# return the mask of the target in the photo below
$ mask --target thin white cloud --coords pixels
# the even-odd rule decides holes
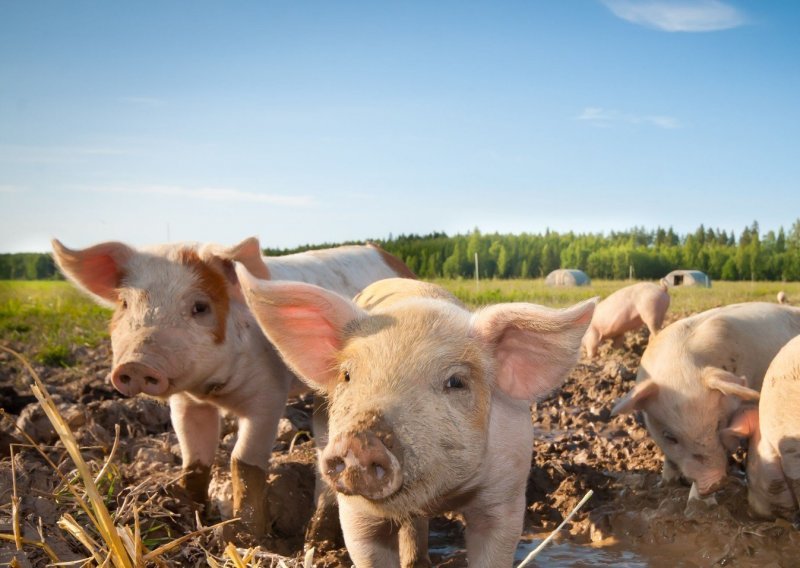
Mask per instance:
[[[10,185],[4,185],[0,184],[0,193],[6,193],[4,194],[13,193],[17,193],[23,191],[18,187]]]
[[[116,148],[106,147],[74,146],[29,146],[5,144],[0,144],[0,162],[31,163],[51,164],[56,163],[66,163],[91,156],[111,156],[128,155],[130,152]]]
[[[123,103],[141,106],[154,107],[162,106],[166,103],[164,100],[153,97],[148,97],[126,96],[119,99]]]
[[[743,13],[734,7],[719,0],[682,0],[678,1],[656,0],[602,0],[606,7],[618,17],[632,23],[670,32],[707,32],[735,28],[747,24],[747,19]]]
[[[615,124],[622,123],[640,125],[649,125],[664,129],[676,129],[681,127],[680,123],[676,118],[662,115],[636,115],[598,107],[585,107],[580,114],[575,117],[575,120],[583,121],[598,127],[609,127]]]
[[[115,187],[93,188],[89,190],[101,193],[121,193],[143,195],[153,195],[167,197],[175,197],[210,201],[229,202],[262,203],[276,205],[296,207],[306,207],[314,204],[314,200],[309,196],[295,196],[275,194],[249,192],[227,188],[188,188],[176,186],[148,186],[146,187]]]

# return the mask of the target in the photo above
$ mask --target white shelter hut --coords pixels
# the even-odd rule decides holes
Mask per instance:
[[[671,272],[664,278],[670,287],[685,286],[694,286],[711,287],[711,280],[706,274],[698,270],[682,270],[678,269]]]
[[[587,274],[580,270],[576,269],[558,269],[553,271],[546,277],[545,282],[546,286],[562,286],[566,287],[591,285],[591,281]]]

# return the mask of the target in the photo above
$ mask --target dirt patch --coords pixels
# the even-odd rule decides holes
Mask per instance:
[[[796,566],[800,533],[785,521],[762,522],[748,514],[741,454],[732,457],[733,476],[718,496],[715,508],[692,502],[687,508],[688,486],[660,484],[661,454],[635,416],[610,417],[612,403],[631,388],[648,335],[645,330],[627,337],[624,348],[616,350],[606,343],[595,360],[582,359],[561,390],[533,407],[535,442],[527,494],[526,539],[552,531],[590,488],[594,496],[558,539],[566,552],[545,565],[592,565],[591,554],[599,548],[633,554],[636,566]],[[71,355],[78,364],[68,369],[36,366],[88,456],[100,465],[110,452],[119,426],[119,447],[113,470],[104,487],[111,510],[133,500],[139,504],[148,542],[153,546],[197,529],[196,507],[174,483],[180,473],[180,455],[166,407],[152,400],[122,398],[105,381],[111,359],[107,346],[96,350],[78,349]],[[18,445],[9,456],[8,443],[23,440],[15,424],[47,449],[47,454],[65,476],[74,468],[27,388],[25,376],[16,361],[0,353],[0,398],[5,414],[0,431],[0,532],[10,533],[12,465],[21,502],[23,535],[38,541],[41,534],[62,561],[82,559],[86,551],[55,524],[71,503],[60,479],[35,450]],[[268,476],[269,512],[275,521],[268,537],[258,544],[276,554],[297,559],[303,555],[305,535],[313,512],[315,454],[312,441],[302,433],[310,429],[311,398],[290,400]],[[201,523],[210,524],[230,515],[229,457],[236,435],[234,422],[226,419],[215,465],[208,508],[199,511]],[[431,521],[431,558],[438,565],[451,567],[466,566],[462,524],[454,514]],[[329,519],[316,519],[313,534],[325,535],[324,542],[305,543],[316,547],[315,566],[331,567],[351,564]],[[190,541],[170,560],[180,566],[206,565],[206,551],[221,557],[225,542],[215,532]],[[25,548],[22,565],[45,566],[49,560],[40,549]],[[0,565],[15,555],[11,542],[0,541]]]

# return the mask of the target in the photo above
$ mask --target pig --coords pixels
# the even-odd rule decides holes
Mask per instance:
[[[581,340],[593,313],[593,299],[563,311],[526,303],[497,304],[471,313],[450,293],[432,283],[394,278],[373,283],[352,301],[328,290],[303,283],[261,281],[248,276],[242,266],[237,268],[247,301],[262,329],[296,373],[325,394],[329,401],[329,438],[319,463],[321,473],[336,492],[341,523],[349,555],[358,568],[427,565],[427,517],[447,511],[461,511],[465,520],[469,565],[479,567],[511,566],[522,527],[533,436],[530,412],[531,402],[558,387],[578,358]]]
[[[594,358],[597,354],[598,344],[607,339],[614,339],[614,347],[621,347],[626,332],[637,329],[646,324],[652,337],[661,329],[670,301],[666,281],[662,279],[660,283],[642,282],[621,288],[610,295],[598,304],[591,323],[582,343],[588,358]]]
[[[249,238],[234,246],[191,243],[167,244],[139,250],[119,242],[106,242],[80,250],[70,249],[53,239],[54,259],[65,276],[99,303],[115,309],[109,326],[114,360],[109,381],[125,396],[141,394],[167,400],[182,454],[182,485],[197,503],[206,501],[211,468],[220,436],[220,411],[229,412],[238,419],[238,438],[232,453],[233,510],[252,534],[260,537],[268,526],[264,504],[266,474],[280,418],[289,394],[308,390],[287,367],[264,336],[245,303],[233,265],[237,261],[258,277],[303,280],[353,295],[372,282],[390,276],[414,277],[403,263],[376,246],[350,246],[263,259],[257,238]]]
[[[783,291],[779,291],[777,294],[777,302],[780,304],[790,304],[787,297],[786,293]]]
[[[711,496],[727,475],[728,457],[720,435],[743,402],[758,400],[762,381],[770,362],[783,345],[800,332],[800,309],[763,302],[751,302],[715,308],[676,322],[666,327],[650,342],[643,355],[634,388],[618,401],[612,410],[612,416],[642,409],[647,430],[664,453],[663,482],[677,480],[682,475],[693,482],[692,493],[704,497]]]
[[[752,407],[741,410],[724,432],[729,437],[742,437],[749,440],[746,466],[749,504],[752,511],[759,516],[769,518],[780,517],[796,520],[800,506],[800,415],[800,335],[786,344],[778,353],[768,368],[763,384],[758,409]]]

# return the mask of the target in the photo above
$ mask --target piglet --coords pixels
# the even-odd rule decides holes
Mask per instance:
[[[752,510],[761,517],[774,517],[795,518],[800,508],[800,417],[800,335],[785,345],[777,354],[770,365],[763,383],[758,408],[749,407],[739,412],[725,432],[729,436],[749,438],[747,461],[748,502]]]
[[[329,441],[318,464],[324,478],[336,490],[345,542],[353,562],[361,568],[421,565],[427,564],[427,517],[449,511],[461,511],[466,523],[467,553],[471,567],[511,566],[522,528],[533,437],[530,403],[561,385],[578,356],[581,339],[593,315],[593,299],[562,311],[526,303],[497,304],[472,313],[442,287],[419,281],[388,279],[370,285],[352,301],[332,292],[302,283],[260,281],[249,277],[243,267],[237,268],[248,303],[258,322],[292,369],[329,398]]]
[[[71,249],[54,239],[54,258],[64,275],[98,302],[114,309],[110,327],[113,363],[110,379],[115,388],[128,397],[143,394],[169,401],[171,418],[181,449],[183,464],[182,484],[194,500],[204,503],[220,433],[220,414],[227,411],[237,418],[239,430],[231,461],[234,512],[254,535],[261,536],[269,525],[265,508],[266,473],[278,427],[289,393],[308,389],[293,376],[261,331],[245,303],[233,265],[240,263],[258,278],[299,279],[354,295],[371,282],[391,276],[414,276],[403,263],[376,246],[349,246],[270,258],[262,258],[258,239],[250,238],[230,247],[215,244],[175,243],[137,249],[120,242],[105,242],[83,249]]]
[[[599,344],[605,340],[612,339],[615,347],[620,347],[626,332],[638,329],[643,325],[647,325],[652,337],[662,328],[665,314],[670,304],[666,281],[662,279],[661,283],[642,282],[619,289],[598,304],[591,323],[582,341],[587,357],[595,358]]]

